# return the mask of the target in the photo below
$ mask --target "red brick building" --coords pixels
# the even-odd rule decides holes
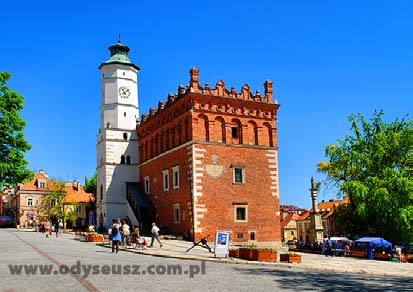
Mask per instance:
[[[140,146],[139,150],[140,164],[140,180],[145,192],[154,204],[157,224],[172,233],[186,235],[196,241],[210,233],[213,239],[217,230],[227,230],[231,232],[231,241],[236,242],[254,242],[262,244],[280,244],[281,239],[280,230],[277,130],[276,126],[278,105],[272,101],[272,81],[264,82],[264,95],[257,90],[254,95],[247,84],[242,87],[241,93],[237,93],[233,87],[229,91],[221,79],[213,89],[207,83],[202,88],[198,79],[198,69],[192,68],[190,72],[190,83],[185,87],[179,86],[177,95],[169,95],[166,103],[160,101],[156,109],[150,109],[148,115],[143,115],[137,125]]]

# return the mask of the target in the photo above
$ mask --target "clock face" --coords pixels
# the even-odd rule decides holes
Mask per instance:
[[[128,98],[130,95],[131,94],[130,89],[124,86],[123,86],[119,88],[119,96],[123,98]]]

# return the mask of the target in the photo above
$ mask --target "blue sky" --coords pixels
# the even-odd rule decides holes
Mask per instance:
[[[148,112],[150,106],[156,106],[159,100],[166,100],[168,92],[176,92],[179,84],[187,84],[189,80],[188,70],[195,65],[200,71],[200,82],[213,85],[220,79],[239,91],[245,82],[254,90],[263,91],[263,83],[267,78],[274,82],[274,97],[281,105],[278,114],[280,192],[281,204],[292,204],[307,208],[311,207],[309,188],[311,175],[318,181],[325,178],[316,171],[317,162],[323,160],[325,147],[349,133],[348,115],[360,113],[369,118],[376,109],[384,109],[386,121],[393,121],[410,113],[413,107],[413,1],[224,1],[123,1],[4,1],[0,11],[1,24],[0,71],[12,72],[12,80],[7,84],[25,97],[25,108],[21,114],[26,121],[25,136],[32,148],[26,155],[32,170],[45,169],[51,177],[84,182],[84,178],[92,176],[96,165],[96,135],[98,131],[101,75],[97,67],[109,58],[108,46],[116,43],[120,32],[122,42],[131,48],[130,59],[141,68],[139,75],[139,92],[140,114]],[[318,200],[335,198],[335,193],[322,186]]]

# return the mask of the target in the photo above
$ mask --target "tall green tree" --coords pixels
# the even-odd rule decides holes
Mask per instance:
[[[63,181],[51,180],[48,186],[48,193],[44,200],[45,209],[47,210],[47,214],[49,218],[54,217],[58,219],[65,219],[66,216],[65,207],[66,200],[65,199],[66,195],[65,184]]]
[[[31,147],[24,138],[23,131],[26,122],[20,117],[19,113],[23,108],[23,102],[24,98],[16,92],[10,89],[5,83],[10,79],[11,75],[10,73],[0,72],[0,190],[4,187],[9,187],[21,182],[29,181],[33,176],[33,172],[27,169],[28,162],[24,159],[24,153],[30,149]]]
[[[95,172],[93,176],[89,179],[86,176],[85,179],[85,184],[84,189],[87,193],[91,193],[95,195],[96,197],[97,191],[97,173]]]
[[[347,198],[348,204],[342,206],[338,210],[336,216],[337,223],[347,235],[361,234],[362,235],[381,236],[395,243],[408,243],[412,238],[412,223],[413,215],[412,210],[413,200],[411,186],[412,181],[409,175],[409,161],[412,157],[411,144],[412,123],[408,120],[407,116],[400,120],[396,119],[393,123],[385,123],[382,118],[384,111],[376,111],[370,121],[366,121],[362,115],[352,115],[348,118],[351,124],[352,135],[348,135],[342,140],[338,140],[335,144],[326,146],[325,152],[328,162],[318,162],[318,171],[327,175],[327,180],[339,189],[340,195]]]

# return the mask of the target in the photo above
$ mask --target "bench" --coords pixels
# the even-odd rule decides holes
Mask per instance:
[[[106,234],[103,234],[103,238],[104,238],[103,242],[104,246],[106,244],[110,244],[110,235],[108,233],[104,233]]]
[[[134,249],[139,248],[142,250],[144,250],[145,249],[146,241],[144,238],[139,238],[140,240],[135,236],[129,236],[127,240],[127,245],[132,245]]]
[[[81,231],[75,231],[75,235],[74,240],[87,241],[86,235],[87,234]]]

